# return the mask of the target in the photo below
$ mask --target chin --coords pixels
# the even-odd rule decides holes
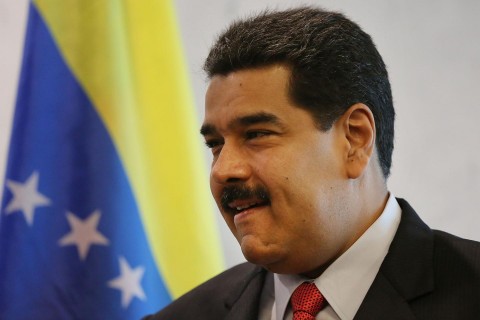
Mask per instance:
[[[301,263],[301,258],[296,254],[292,257],[283,247],[276,245],[266,245],[257,241],[252,241],[253,239],[244,239],[240,243],[242,252],[247,261],[264,268],[271,272],[279,274],[302,274],[311,278],[316,278],[323,272],[328,265],[318,264],[321,266],[311,266],[312,261],[308,261],[305,263]]]
[[[252,263],[263,267],[270,271],[275,272],[282,264],[281,262],[285,260],[286,255],[285,250],[279,248],[279,246],[271,244],[266,244],[251,236],[241,238],[243,239],[240,242],[241,249],[243,254],[247,261]]]

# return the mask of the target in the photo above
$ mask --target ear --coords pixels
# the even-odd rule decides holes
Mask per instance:
[[[374,150],[376,133],[374,117],[369,107],[362,103],[358,103],[351,106],[344,114],[341,119],[346,139],[348,142],[348,151],[346,155],[346,168],[347,174],[350,179],[357,179],[363,174],[372,156]]]

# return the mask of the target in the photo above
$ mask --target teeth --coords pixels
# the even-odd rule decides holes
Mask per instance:
[[[254,203],[250,203],[252,204],[248,204],[243,206],[239,206],[235,207],[236,209],[236,210],[240,211],[250,207],[256,204]]]

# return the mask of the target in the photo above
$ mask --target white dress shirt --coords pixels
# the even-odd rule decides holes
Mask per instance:
[[[305,281],[314,282],[328,302],[328,306],[317,315],[316,320],[329,320],[334,319],[349,320],[353,319],[375,278],[397,230],[401,217],[401,209],[392,193],[381,215],[351,247],[338,258],[316,279],[308,279],[299,275],[274,274],[267,277],[261,296],[259,320],[292,320],[292,311],[289,305],[290,296],[298,285]]]

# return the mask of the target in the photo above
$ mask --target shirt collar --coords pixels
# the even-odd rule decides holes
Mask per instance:
[[[275,303],[273,312],[277,315],[276,319],[283,319],[291,295],[297,286],[305,281],[314,282],[327,300],[329,304],[341,319],[353,319],[376,276],[396,232],[401,218],[401,209],[394,196],[390,194],[388,201],[381,215],[349,249],[338,258],[325,270],[321,276],[315,279],[307,279],[298,275],[274,274]]]

